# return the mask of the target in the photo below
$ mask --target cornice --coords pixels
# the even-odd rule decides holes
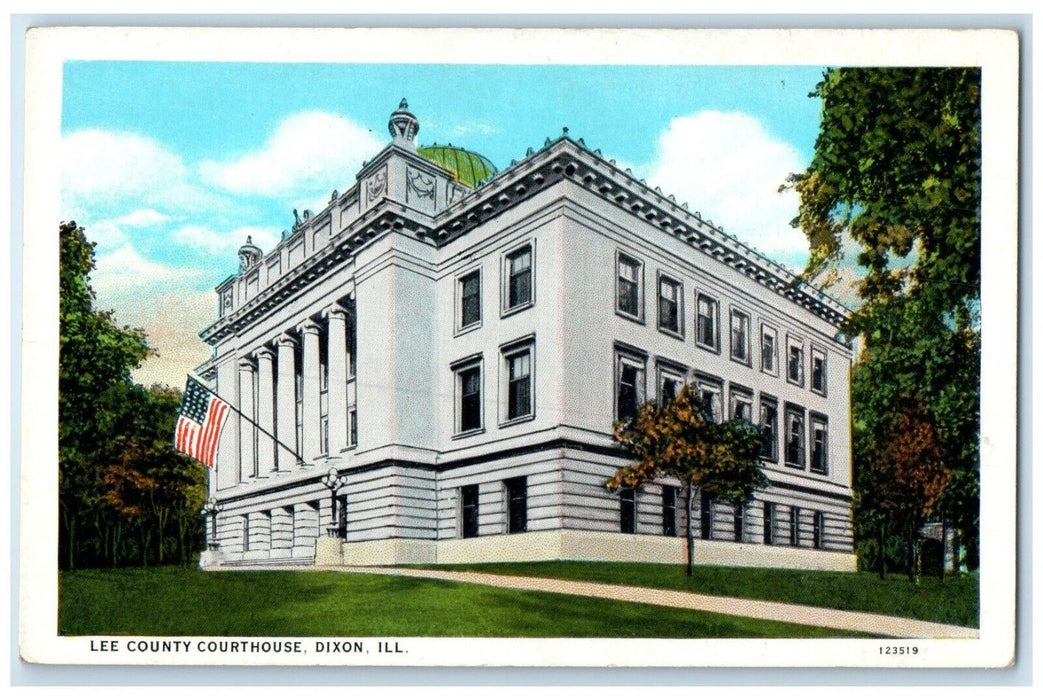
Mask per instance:
[[[767,290],[803,308],[834,326],[840,326],[852,312],[826,293],[804,282],[801,278],[674,201],[584,145],[564,135],[512,165],[432,217],[385,198],[331,238],[330,242],[247,303],[202,331],[199,336],[211,345],[248,327],[335,266],[353,257],[360,248],[391,231],[404,232],[439,249],[551,186],[568,180],[631,216],[636,217],[743,274]],[[379,157],[362,169],[372,167]],[[224,287],[234,276],[218,287]]]
[[[237,334],[325,274],[334,267],[354,257],[357,250],[371,241],[393,231],[404,231],[422,239],[428,233],[430,218],[405,206],[385,199],[333,237],[325,247],[306,259],[294,269],[284,274],[275,282],[239,308],[204,329],[199,335],[206,343],[213,344],[233,334]]]
[[[514,164],[437,215],[429,238],[437,247],[442,247],[542,190],[565,180],[572,182],[625,212],[640,219],[743,274],[763,287],[836,326],[841,325],[850,315],[850,310],[826,293],[804,282],[801,278],[674,201],[657,190],[652,188],[567,136],[562,136],[525,160]]]

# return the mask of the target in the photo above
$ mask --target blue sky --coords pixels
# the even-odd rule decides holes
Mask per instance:
[[[796,213],[795,196],[776,192],[786,174],[807,166],[817,133],[820,103],[807,95],[822,75],[823,67],[590,66],[361,64],[314,64],[75,61],[65,63],[62,108],[63,170],[62,219],[75,219],[98,245],[94,283],[101,307],[114,309],[120,322],[144,327],[160,354],[135,374],[140,381],[181,385],[185,373],[209,355],[196,334],[217,315],[213,286],[237,270],[236,250],[249,234],[267,251],[293,221],[292,208],[321,210],[333,189],[348,190],[359,167],[388,141],[388,115],[404,96],[420,120],[420,144],[451,142],[482,153],[501,169],[568,125],[571,133],[724,228],[789,267],[799,269],[806,259],[806,241],[787,224]]]

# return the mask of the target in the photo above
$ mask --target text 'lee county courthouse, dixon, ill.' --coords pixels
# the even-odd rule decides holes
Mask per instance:
[[[261,428],[231,413],[221,436],[210,493],[218,502],[215,563],[338,562],[362,564],[572,559],[684,562],[685,508],[676,482],[613,493],[604,483],[626,461],[611,438],[611,426],[647,398],[669,399],[683,382],[693,383],[718,417],[741,416],[765,427],[764,468],[770,482],[743,510],[701,499],[691,523],[697,535],[696,562],[853,570],[851,518],[850,345],[837,336],[846,308],[601,156],[565,133],[501,172],[476,153],[448,146],[417,147],[418,121],[404,101],[388,122],[392,139],[321,212],[304,214],[271,252],[243,245],[239,272],[218,285],[219,319],[200,334],[215,352],[198,372],[220,396]],[[340,480],[334,512],[328,481],[332,466]]]

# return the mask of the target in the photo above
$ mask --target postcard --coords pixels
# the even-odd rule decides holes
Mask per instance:
[[[296,29],[36,28],[27,35],[20,487],[20,658],[37,664],[164,665],[631,667],[1004,667],[1014,662],[1018,203],[1018,36],[1010,31],[888,30]]]

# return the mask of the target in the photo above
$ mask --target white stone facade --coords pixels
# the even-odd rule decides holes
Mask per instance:
[[[730,505],[700,503],[693,520],[698,561],[738,565],[853,569],[849,405],[850,346],[837,338],[844,307],[639,181],[566,135],[472,188],[416,151],[417,122],[403,103],[389,125],[394,140],[359,172],[356,183],[319,213],[306,215],[272,252],[243,246],[240,272],[217,287],[221,317],[200,335],[214,347],[214,358],[198,370],[216,392],[259,426],[231,415],[222,434],[211,492],[220,503],[217,538],[223,563],[329,560],[363,564],[559,559],[684,560],[684,509],[673,483],[655,484],[621,496],[603,484],[625,461],[611,439],[611,422],[643,398],[661,398],[680,382],[695,382],[717,413],[775,422],[774,448],[764,463],[769,482],[738,520]],[[323,479],[332,467],[342,479],[336,515]]]

